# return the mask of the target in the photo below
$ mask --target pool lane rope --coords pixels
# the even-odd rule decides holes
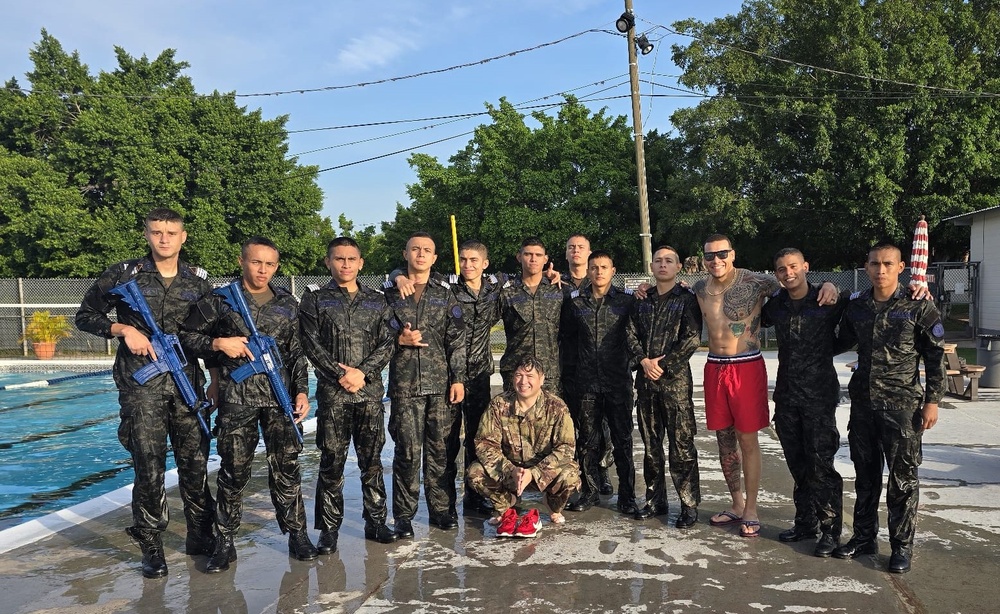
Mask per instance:
[[[0,386],[0,391],[33,388],[42,388],[77,379],[92,377],[103,376],[112,374],[112,369],[99,371],[82,373],[54,378],[46,380],[41,380]]]

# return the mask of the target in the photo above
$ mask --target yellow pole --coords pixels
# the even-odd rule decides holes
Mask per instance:
[[[450,216],[451,225],[454,260],[456,276],[460,274],[458,243],[456,223],[456,219],[454,215]]]

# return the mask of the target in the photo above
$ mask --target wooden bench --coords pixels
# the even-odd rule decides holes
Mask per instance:
[[[973,401],[978,401],[978,383],[986,367],[972,364],[964,364],[955,352],[945,352],[949,394]],[[966,376],[969,380],[968,386],[964,383]]]

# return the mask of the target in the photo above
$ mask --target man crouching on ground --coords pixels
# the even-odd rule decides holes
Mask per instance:
[[[573,423],[565,403],[556,395],[542,390],[545,374],[541,363],[531,356],[520,361],[513,374],[513,390],[494,397],[482,418],[474,442],[478,459],[469,469],[469,480],[475,490],[494,504],[496,514],[491,523],[500,525],[504,515],[518,514],[513,507],[524,490],[533,485],[544,494],[545,501],[551,511],[551,521],[557,525],[566,522],[562,512],[569,498],[580,486],[579,466],[574,460],[575,440]]]

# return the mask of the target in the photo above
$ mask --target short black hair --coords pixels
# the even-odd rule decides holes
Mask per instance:
[[[474,239],[470,239],[463,242],[459,247],[459,252],[467,250],[473,250],[478,252],[482,255],[484,259],[488,259],[489,253],[487,246],[483,243]]]
[[[805,261],[805,256],[798,248],[790,247],[786,247],[776,252],[773,258],[773,263],[776,264],[778,260],[787,256],[796,255],[800,256]]]
[[[361,249],[358,243],[352,237],[342,236],[334,239],[329,242],[327,252],[327,256],[329,257],[335,247],[344,247],[342,246],[352,247],[358,250],[359,254],[361,254]]]
[[[262,236],[252,236],[243,243],[241,247],[241,256],[245,257],[249,247],[254,245],[268,247],[273,249],[278,252],[280,258],[280,251],[275,243],[269,239]]]
[[[611,261],[612,267],[614,267],[614,259],[612,255],[608,252],[604,250],[594,250],[588,257],[588,264],[594,260],[600,258],[605,258]]]
[[[544,376],[545,374],[545,370],[541,362],[536,358],[532,356],[527,356],[518,361],[514,370],[515,372],[519,370],[529,371],[533,370]]]
[[[715,233],[710,235],[704,240],[704,244],[721,241],[726,241],[731,250],[733,248],[733,244],[730,238],[723,234]]]
[[[181,224],[183,227],[184,221],[182,215],[176,211],[172,209],[164,207],[157,207],[149,211],[144,220],[144,226],[148,226],[151,222],[161,221],[166,222],[175,222]]]
[[[523,251],[524,247],[535,246],[539,246],[547,253],[545,246],[541,239],[535,236],[531,236],[525,238],[521,243],[520,250],[518,251]]]
[[[866,255],[866,261],[868,256],[870,256],[872,252],[884,250],[894,250],[902,262],[902,250],[895,244],[890,241],[884,240],[876,243],[870,247]]]
[[[680,262],[682,259],[678,251],[674,247],[667,245],[660,245],[653,250],[652,253],[654,255],[661,250],[667,250],[673,252],[677,257]]]

